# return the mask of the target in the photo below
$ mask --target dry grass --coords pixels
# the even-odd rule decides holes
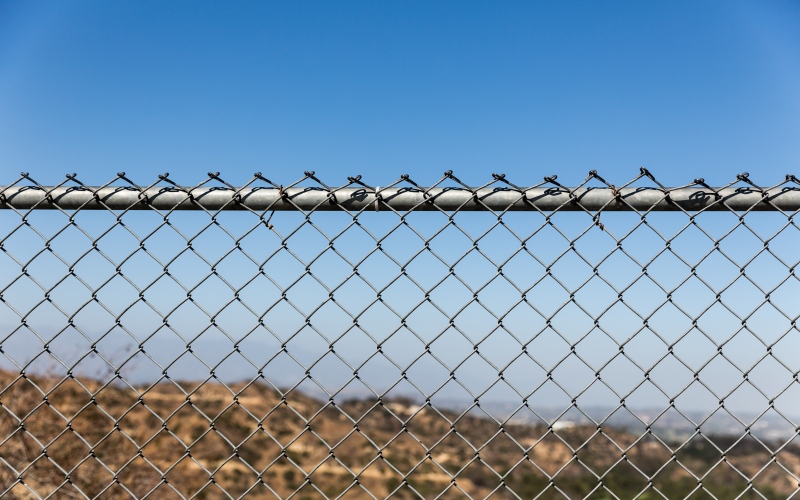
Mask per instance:
[[[0,371],[0,490],[7,498],[72,497],[132,498],[227,497],[278,498],[371,497],[434,497],[444,492],[443,498],[481,497],[506,498],[531,498],[543,492],[542,498],[584,497],[595,489],[594,498],[610,498],[609,491],[624,499],[645,491],[640,498],[657,498],[645,476],[654,476],[652,484],[669,497],[684,497],[698,485],[691,475],[706,476],[702,486],[719,498],[733,498],[747,488],[747,482],[733,467],[752,478],[772,457],[758,442],[746,441],[734,445],[725,463],[705,441],[693,441],[675,454],[680,464],[670,460],[673,452],[652,438],[641,439],[620,430],[577,427],[553,433],[543,426],[509,425],[502,428],[489,419],[415,406],[409,401],[350,401],[335,405],[295,392],[283,396],[263,383],[233,385],[164,382],[150,387],[128,387],[121,383],[106,385],[92,379],[26,376]],[[793,447],[780,452],[778,459],[757,476],[753,485],[767,498],[787,497],[798,488],[797,482],[781,466],[800,476],[800,453]]]

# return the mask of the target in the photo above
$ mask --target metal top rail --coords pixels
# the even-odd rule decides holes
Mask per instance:
[[[429,187],[422,187],[407,175],[384,187],[366,185],[359,176],[347,178],[348,182],[340,187],[328,186],[309,171],[297,181],[286,186],[275,183],[256,172],[250,181],[238,187],[223,180],[218,173],[209,172],[207,179],[194,186],[180,186],[165,173],[149,186],[139,186],[122,172],[109,182],[97,187],[84,185],[73,173],[57,186],[43,186],[24,171],[18,180],[0,188],[0,209],[123,210],[263,210],[430,211],[657,211],[777,211],[792,212],[800,210],[800,180],[790,173],[780,182],[770,187],[758,186],[744,172],[726,186],[711,187],[701,178],[680,187],[665,187],[644,167],[637,176],[619,187],[610,183],[593,170],[577,187],[567,187],[558,182],[556,175],[544,177],[543,182],[527,187],[515,185],[502,174],[492,174],[492,180],[478,187],[470,187],[447,170],[440,180]],[[638,186],[640,180],[648,181],[650,186]]]
[[[195,188],[184,190],[171,187],[157,187],[141,190],[130,187],[24,187],[5,188],[0,203],[0,208],[34,209],[84,209],[233,210],[237,209],[264,210],[382,210],[405,211],[411,210],[476,211],[523,211],[528,210],[551,211],[601,210],[608,211],[630,210],[645,211],[649,210],[664,211],[734,210],[738,211],[767,210],[795,211],[800,209],[800,188],[786,187],[768,191],[745,188],[708,189],[704,188],[681,188],[668,191],[652,188],[580,188],[571,190],[563,188],[536,188],[519,191],[507,188],[468,189],[464,188],[388,188],[384,189],[342,188],[334,191],[316,187],[279,189],[273,188]]]

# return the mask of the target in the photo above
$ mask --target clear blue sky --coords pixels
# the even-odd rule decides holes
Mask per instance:
[[[800,173],[800,3],[780,2],[397,2],[4,2],[0,8],[0,185],[13,181],[23,169],[45,184],[56,184],[73,171],[87,184],[103,184],[121,170],[143,185],[167,171],[181,184],[199,183],[210,169],[235,184],[247,181],[255,170],[284,185],[313,170],[330,185],[344,183],[348,175],[363,174],[367,183],[384,186],[406,172],[421,184],[433,183],[449,168],[473,186],[489,181],[491,172],[502,172],[519,185],[531,185],[554,173],[567,185],[579,183],[594,168],[613,183],[624,183],[646,165],[665,185],[685,184],[702,175],[711,184],[725,184],[745,170],[762,185],[780,182],[786,173]],[[660,280],[689,274],[687,267],[664,261]],[[602,249],[591,238],[610,244],[609,233],[596,230],[582,241],[588,251]],[[42,244],[34,237],[34,243],[8,241],[8,252],[23,255]],[[713,355],[712,345],[700,338],[683,357]],[[762,328],[785,332],[787,320],[761,319]],[[40,261],[39,275],[53,278],[59,265]],[[728,250],[756,251],[731,237],[723,245]],[[467,251],[455,239],[439,240],[454,252]],[[13,291],[17,300],[40,300],[41,289],[27,295]],[[148,268],[131,260],[132,274],[145,275]],[[785,370],[774,368],[772,379],[788,383]],[[292,248],[311,248],[308,237],[300,236]],[[750,344],[731,347],[735,353],[756,352]],[[605,314],[613,329],[628,320]],[[506,346],[488,346],[487,354],[508,353]],[[210,344],[209,352],[226,353],[229,345]],[[87,245],[86,238],[75,236],[64,244]],[[532,232],[527,221],[506,217],[523,225],[522,235]],[[730,302],[751,297],[734,289]],[[585,341],[580,349],[608,352]],[[16,276],[16,268],[6,259],[5,273]],[[100,246],[107,252],[115,248],[108,237]],[[486,238],[508,253],[503,240]],[[634,290],[631,299],[655,296]],[[698,236],[699,248],[708,249],[709,241]],[[681,304],[701,304],[688,294]],[[649,249],[628,239],[628,248]],[[274,264],[276,276],[290,268]],[[738,371],[732,377],[703,380],[740,380]],[[187,276],[197,275],[197,267],[187,267]],[[454,342],[442,348],[457,354]],[[62,317],[39,314],[39,321]],[[619,228],[604,218],[609,231]],[[581,316],[566,312],[564,321]],[[489,291],[499,300],[508,296]]]
[[[473,185],[484,182],[492,172],[504,172],[523,185],[557,172],[567,184],[579,183],[592,168],[619,184],[646,166],[667,184],[685,183],[698,176],[718,185],[747,170],[756,182],[772,183],[797,170],[800,144],[800,2],[395,2],[4,2],[0,4],[0,185],[26,170],[42,183],[58,183],[66,172],[77,172],[86,183],[102,183],[121,170],[143,183],[166,171],[186,184],[202,180],[207,170],[219,170],[233,183],[246,181],[256,169],[282,183],[294,180],[310,169],[334,185],[359,172],[373,184],[384,184],[407,172],[421,183],[433,182],[448,168]]]

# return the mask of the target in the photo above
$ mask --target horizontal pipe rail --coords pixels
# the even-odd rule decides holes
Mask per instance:
[[[669,190],[650,188],[626,188],[617,190],[609,188],[534,188],[522,191],[500,188],[469,189],[463,188],[388,188],[382,189],[350,188],[333,189],[313,188],[246,188],[238,190],[226,188],[203,188],[183,189],[167,187],[157,187],[141,190],[129,187],[63,187],[14,186],[0,188],[0,209],[127,210],[151,209],[164,210],[225,210],[248,209],[256,211],[271,210],[383,210],[406,211],[412,210],[473,211],[599,211],[636,211],[777,210],[792,212],[800,210],[800,188],[786,187],[763,191],[750,188],[680,188]]]

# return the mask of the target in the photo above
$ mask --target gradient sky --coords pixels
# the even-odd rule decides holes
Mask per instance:
[[[362,174],[367,184],[385,186],[406,172],[421,185],[431,184],[450,168],[466,183],[480,186],[500,171],[518,185],[532,185],[555,173],[566,186],[580,183],[591,168],[619,186],[647,166],[664,185],[684,185],[701,176],[711,185],[725,185],[745,170],[760,185],[779,184],[787,173],[800,174],[800,3],[780,2],[435,2],[236,2],[3,2],[0,8],[0,185],[15,181],[22,170],[44,185],[55,184],[74,171],[85,184],[101,185],[122,171],[139,184],[150,184],[164,171],[186,186],[205,180],[207,171],[219,171],[230,184],[245,183],[255,170],[284,185],[312,170],[329,185],[345,184],[347,175]],[[589,219],[560,221],[560,228],[592,228],[581,249],[598,251],[624,217],[608,215],[603,233]],[[689,275],[688,266],[663,259],[649,268],[662,282]],[[764,244],[738,232],[723,243],[724,251],[755,254]],[[715,346],[701,338],[688,341],[684,358],[701,362],[713,356]],[[21,257],[41,248],[41,237],[27,233],[34,241],[8,239],[5,250]],[[28,269],[48,279],[63,276],[66,264],[40,259]],[[767,272],[759,272],[759,261],[749,265],[757,279],[785,278],[786,268],[770,260]],[[763,302],[763,294],[731,289],[729,302],[742,301],[741,309]],[[704,276],[738,275],[738,267],[706,259]],[[679,252],[709,248],[710,239],[696,235],[671,247]],[[786,369],[766,366],[757,381],[791,383]],[[730,350],[743,355],[765,348],[744,333]],[[0,253],[0,286],[20,273],[16,264]],[[783,334],[787,318],[756,317],[759,328]],[[779,252],[797,248],[797,232],[790,229],[770,247]],[[77,235],[63,238],[64,251],[86,252],[91,240]],[[633,290],[626,297],[654,306],[663,292]],[[579,314],[567,311],[562,331],[588,331]],[[122,247],[134,253],[139,244],[106,238],[100,245],[106,253]],[[650,246],[634,237],[625,241],[634,252],[661,251],[662,239]],[[27,292],[12,289],[6,294],[18,301],[41,301],[41,288]],[[739,223],[734,219],[704,219],[716,235]],[[45,324],[60,315],[33,315],[45,337],[61,326]],[[208,356],[231,352],[227,338],[214,345],[206,333]],[[705,382],[740,381],[741,371],[713,373]],[[797,414],[796,383],[778,404]],[[30,335],[17,338],[21,354],[39,352]],[[608,314],[609,331],[622,331],[629,319]],[[512,248],[493,236],[481,248],[507,252]],[[687,285],[682,305],[697,306],[699,293]],[[18,224],[18,214],[7,212],[0,219],[0,230]],[[182,246],[150,240],[151,248],[179,252]],[[658,214],[649,217],[665,226],[686,223],[685,218],[662,219]],[[453,239],[441,240],[444,250],[467,252]],[[717,400],[705,394],[687,396],[689,405]],[[727,400],[736,408],[751,408],[753,400],[738,400],[735,394]],[[310,361],[326,353],[304,340]],[[522,225],[521,234],[531,234],[530,219],[505,217]],[[131,259],[131,275],[146,275],[147,267]],[[514,294],[487,291],[506,307]],[[673,316],[662,318],[665,331],[680,331]],[[737,331],[720,320],[708,333]],[[293,248],[308,248],[310,235],[294,238]],[[18,314],[8,311],[0,323],[18,325]],[[632,380],[623,370],[612,368],[607,377]],[[664,381],[678,380],[679,366],[663,373]],[[658,395],[643,399],[640,406],[664,404]],[[506,345],[485,348],[489,355],[510,352]],[[773,295],[773,301],[797,295],[788,288]],[[640,352],[651,352],[658,341],[644,339]],[[467,368],[479,384],[489,380],[477,369]],[[704,321],[731,318],[723,312],[706,314]],[[604,275],[620,274],[623,265],[611,263]],[[65,223],[62,219],[41,220],[36,228]],[[586,356],[605,350],[585,341]],[[763,230],[770,225],[753,215],[747,219]],[[78,300],[80,296],[65,289],[61,301]],[[157,350],[174,357],[167,338]],[[455,341],[447,341],[441,351],[456,354]],[[150,333],[143,315],[133,326]],[[463,224],[477,226],[481,219],[473,213]],[[520,380],[531,382],[530,370],[521,368]],[[137,300],[120,295],[120,308]],[[152,288],[157,299],[173,292]],[[202,267],[187,267],[186,281]],[[416,273],[427,277],[436,262]],[[545,252],[554,245],[540,243],[536,251]],[[462,321],[476,325],[477,320],[464,313]],[[335,369],[319,365],[328,379]],[[276,276],[288,269],[273,263]],[[588,401],[608,401],[602,393]],[[109,214],[81,215],[99,220]],[[134,226],[145,218],[127,217]],[[333,266],[322,272],[347,270]],[[92,269],[78,270],[91,278]],[[377,228],[388,230],[383,218]]]
[[[45,184],[59,183],[65,173],[77,171],[86,183],[102,183],[122,169],[142,184],[167,171],[184,184],[201,181],[208,170],[220,171],[233,183],[244,182],[256,170],[285,183],[312,169],[333,185],[360,173],[373,184],[386,184],[406,172],[423,184],[435,181],[448,168],[473,185],[488,180],[491,172],[503,172],[521,184],[532,184],[556,172],[566,184],[578,184],[592,168],[618,184],[633,177],[644,164],[666,184],[682,184],[700,176],[714,184],[727,183],[738,172],[749,171],[756,183],[777,183],[789,172],[797,173],[800,139],[800,6],[795,2],[461,2],[239,2],[232,4],[201,2],[0,2],[0,174],[9,183],[23,169]]]

